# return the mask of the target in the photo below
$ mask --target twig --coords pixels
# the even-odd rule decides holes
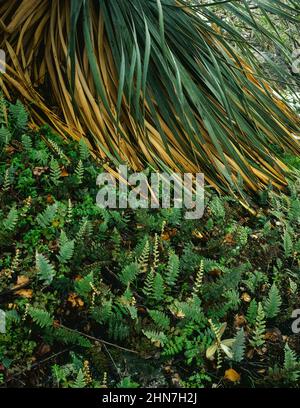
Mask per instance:
[[[102,339],[97,338],[93,336],[86,334],[75,329],[72,329],[68,327],[61,324],[58,324],[55,326],[63,328],[74,333],[76,333],[87,338],[104,344],[110,346],[117,348],[118,348],[127,352],[133,353],[135,354],[139,354],[137,351],[129,349],[126,348],[110,342],[106,341]]]

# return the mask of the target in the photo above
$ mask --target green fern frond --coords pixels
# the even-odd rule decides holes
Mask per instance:
[[[23,104],[18,100],[15,105],[11,104],[10,103],[9,110],[9,114],[11,118],[11,123],[13,123],[14,128],[18,130],[19,131],[25,130],[27,126],[28,120],[28,113],[25,108]]]
[[[150,246],[148,238],[146,241],[140,257],[138,259],[138,263],[141,273],[146,273],[148,269],[150,252]]]
[[[133,282],[136,279],[139,272],[139,267],[137,263],[134,262],[124,267],[118,275],[119,280],[126,286]]]
[[[80,242],[82,241],[84,237],[89,237],[92,231],[92,226],[90,222],[87,218],[83,218],[81,222],[79,227],[79,231],[77,232],[75,240],[77,241],[75,242]]]
[[[204,261],[202,260],[201,259],[199,268],[198,270],[193,288],[193,292],[196,296],[197,295],[201,292],[203,280],[204,266]]]
[[[152,298],[157,301],[159,301],[163,300],[164,296],[164,281],[160,273],[156,273],[154,277],[153,283],[153,287]]]
[[[34,322],[38,324],[41,328],[53,326],[53,319],[49,313],[45,310],[40,309],[31,307],[28,310],[28,314],[30,315]]]
[[[8,169],[10,168],[6,169],[3,182],[2,189],[5,192],[9,190],[11,184],[10,169]]]
[[[153,266],[154,272],[157,268],[159,263],[159,257],[158,242],[159,244],[158,238],[158,234],[155,234],[153,248]]]
[[[71,223],[71,222],[73,218],[73,205],[71,199],[68,199],[67,215],[66,220],[66,221],[68,224]]]
[[[47,228],[52,222],[53,221],[57,211],[58,205],[57,207],[57,203],[55,203],[51,205],[48,205],[44,211],[36,217],[36,219],[39,225],[40,225],[44,228]]]
[[[89,148],[84,138],[81,138],[78,144],[79,146],[79,151],[80,159],[83,160],[87,160],[85,159],[89,158],[90,154]]]
[[[298,360],[297,356],[294,350],[291,349],[288,344],[285,345],[284,354],[284,369],[286,373],[286,375],[291,382],[296,382],[299,380],[300,376],[300,364]]]
[[[254,331],[252,335],[252,339],[250,340],[250,344],[255,348],[263,346],[265,343],[265,338],[266,326],[265,315],[263,307],[260,301],[258,304],[257,313]]]
[[[3,226],[5,230],[11,232],[15,230],[18,220],[18,212],[15,206],[11,208],[6,218],[3,222]]]
[[[248,307],[246,315],[246,319],[248,323],[248,324],[253,325],[255,324],[257,313],[258,306],[256,300],[254,299],[252,299]]]
[[[82,369],[79,369],[77,376],[74,382],[70,384],[70,387],[73,388],[84,388],[86,385],[85,377],[83,372]]]
[[[272,318],[276,317],[279,313],[282,302],[279,290],[278,289],[275,284],[273,284],[270,289],[268,295],[268,297],[264,303],[264,311],[267,318]]]
[[[25,134],[23,134],[21,138],[22,145],[25,151],[29,152],[32,148],[32,140],[29,135]]]
[[[289,229],[285,229],[283,237],[283,245],[285,257],[288,258],[292,255],[293,249],[293,243],[292,236],[288,230]]]
[[[233,361],[237,362],[241,362],[243,360],[245,352],[245,336],[244,329],[242,328],[240,329],[239,329],[235,337],[235,340],[232,347]]]
[[[62,231],[60,237],[59,241],[59,245],[60,249],[59,250],[59,254],[58,258],[61,263],[65,263],[71,259],[73,255],[74,251],[74,240],[69,240],[66,235],[64,231]]]
[[[158,347],[163,347],[167,340],[167,336],[162,332],[155,331],[149,330],[142,330],[143,334],[153,343]]]
[[[154,278],[155,276],[154,270],[151,267],[151,269],[147,275],[146,280],[145,278],[144,286],[142,290],[144,294],[148,297],[151,297],[153,293]]]
[[[50,176],[51,180],[56,186],[60,184],[61,170],[59,164],[54,158],[52,158],[50,164]]]
[[[36,252],[36,265],[37,275],[39,279],[40,280],[44,281],[45,284],[50,284],[52,281],[56,273],[54,269],[54,267],[47,258],[43,255]]]
[[[0,145],[8,145],[11,140],[12,136],[12,135],[9,129],[6,127],[2,125],[0,128]]]
[[[169,328],[170,324],[170,320],[168,316],[163,312],[156,310],[148,310],[148,312],[150,316],[156,325],[158,329],[165,330],[166,330]]]
[[[84,172],[84,168],[82,160],[80,159],[77,165],[75,170],[75,174],[77,179],[78,184],[81,184],[83,179]]]
[[[174,252],[170,251],[169,253],[169,257],[168,261],[167,270],[164,276],[165,281],[168,287],[173,287],[176,285],[179,274],[179,269],[180,265],[179,258]]]
[[[59,146],[53,139],[49,138],[48,137],[47,141],[50,145],[52,149],[57,155],[59,158],[65,161],[69,161],[67,157],[64,153],[62,149]]]

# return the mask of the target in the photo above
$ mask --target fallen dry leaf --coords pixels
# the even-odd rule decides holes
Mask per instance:
[[[232,382],[239,382],[241,377],[239,373],[238,373],[233,369],[231,368],[225,371],[224,379],[225,379]]]
[[[229,233],[225,235],[223,242],[229,245],[231,245],[235,244],[235,240],[232,234]]]
[[[222,271],[221,270],[217,268],[214,268],[209,271],[209,275],[213,277],[219,277],[222,273]]]
[[[40,177],[38,176],[40,176],[48,170],[48,167],[35,167],[33,170],[33,175]]]
[[[246,292],[245,292],[241,295],[241,299],[245,302],[249,303],[251,300],[251,296]]]
[[[53,204],[54,202],[54,200],[51,194],[48,194],[46,200],[47,203],[49,204]]]
[[[202,239],[204,236],[200,231],[196,230],[195,229],[192,233],[193,236],[199,239]]]
[[[33,294],[33,290],[29,289],[21,289],[17,291],[16,290],[16,294],[17,294],[22,297],[27,298],[32,298]]]
[[[171,228],[173,229],[168,229],[163,232],[161,236],[162,240],[168,241],[169,240],[177,234],[177,229],[175,228]]]
[[[27,276],[23,275],[19,275],[17,278],[17,282],[15,286],[14,284],[14,288],[19,286],[21,285],[25,285],[29,282],[29,278]]]
[[[73,307],[82,307],[84,304],[83,300],[75,293],[70,293],[67,300],[71,305]]]
[[[61,177],[65,177],[69,176],[69,174],[67,170],[66,170],[64,166],[61,171]]]
[[[241,327],[245,325],[247,323],[244,315],[237,315],[239,314],[235,315],[234,320],[234,327]]]

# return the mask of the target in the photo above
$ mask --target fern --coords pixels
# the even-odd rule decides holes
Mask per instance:
[[[154,240],[153,251],[153,266],[154,272],[157,268],[159,263],[159,258],[158,241],[158,234],[155,234]]]
[[[36,308],[30,307],[28,311],[29,316],[30,315],[34,322],[38,324],[41,328],[53,326],[53,319],[49,313],[45,310],[40,309]]]
[[[211,201],[209,204],[209,207],[212,214],[214,216],[218,219],[224,219],[225,215],[225,210],[223,204],[221,200],[218,196],[215,196]]]
[[[149,330],[142,330],[143,334],[156,346],[159,347],[163,347],[167,340],[167,336],[162,332],[155,331]]]
[[[21,217],[25,217],[27,214],[32,204],[32,198],[30,195],[28,198],[24,200],[24,206],[22,208],[20,213]]]
[[[29,151],[32,149],[32,140],[27,134],[23,134],[21,138],[23,148],[28,152]]]
[[[171,339],[167,339],[167,341],[164,346],[164,351],[163,349],[162,355],[168,357],[172,357],[177,355],[183,351],[184,349],[186,340],[184,336],[177,336]]]
[[[52,149],[59,157],[60,158],[65,161],[69,161],[67,157],[63,152],[63,151],[53,139],[49,138],[47,140],[50,145]]]
[[[43,280],[45,284],[49,284],[52,282],[53,278],[55,275],[55,271],[53,266],[45,256],[36,252],[36,267],[37,273],[39,280]]]
[[[57,161],[58,160],[52,159],[50,163],[50,177],[52,182],[57,186],[58,186],[61,181],[59,180],[61,176],[61,170],[59,165]]]
[[[77,376],[75,380],[70,386],[72,388],[84,388],[86,386],[86,382],[84,373],[83,372],[81,368],[78,372]]]
[[[268,297],[264,304],[264,311],[267,318],[272,318],[276,317],[279,313],[280,311],[280,307],[282,303],[281,297],[278,289],[275,284],[273,284],[270,289],[269,294],[268,292]]]
[[[153,280],[153,287],[152,298],[157,301],[159,301],[163,300],[164,296],[164,282],[162,277],[160,273],[156,273]]]
[[[0,128],[0,144],[4,145],[8,145],[11,140],[12,136],[12,135],[9,129],[6,127],[2,125]]]
[[[10,169],[6,169],[3,182],[2,188],[3,192],[5,192],[9,190],[11,184]]]
[[[290,349],[290,348],[287,343],[285,346],[284,353],[284,369],[286,373],[286,375],[289,381],[293,382],[297,382],[299,380],[300,376],[300,364],[298,361],[297,356],[294,350]]]
[[[73,205],[71,199],[68,199],[67,216],[66,221],[67,223],[71,223],[71,222],[73,218]]]
[[[0,125],[5,124],[7,124],[7,103],[4,97],[2,92],[0,92]]]
[[[11,123],[13,124],[14,128],[18,130],[19,131],[25,130],[27,126],[28,120],[28,114],[25,108],[22,103],[18,100],[15,105],[11,104],[9,108],[9,112],[11,119]]]
[[[142,273],[146,273],[148,268],[150,251],[150,246],[148,238],[146,241],[140,257],[139,256],[138,262],[139,268]]]
[[[251,325],[254,325],[256,320],[257,313],[257,309],[258,307],[257,303],[255,299],[254,299],[250,302],[246,315],[247,322]]]
[[[243,328],[241,328],[237,333],[235,337],[235,340],[232,347],[232,352],[233,358],[232,356],[233,361],[237,362],[241,362],[243,360],[245,351],[245,334]]]
[[[76,242],[80,242],[82,241],[84,237],[89,237],[92,231],[92,227],[90,222],[88,219],[84,218],[83,219],[80,224],[79,230],[76,235],[76,239],[75,237]]]
[[[81,138],[78,145],[79,145],[79,152],[80,158],[81,160],[85,160],[90,156],[90,152],[85,140],[83,139],[85,138]]]
[[[285,228],[283,239],[283,245],[285,257],[288,258],[292,255],[293,247],[293,242],[292,237],[288,230],[286,229]]]
[[[148,312],[150,316],[156,325],[158,329],[165,330],[169,328],[170,324],[170,320],[168,316],[163,312],[156,310],[148,310]]]
[[[16,208],[14,207],[12,207],[9,212],[6,218],[3,222],[4,229],[11,232],[15,230],[18,220],[18,212]]]
[[[88,348],[92,347],[92,343],[86,338],[81,335],[77,332],[72,330],[69,330],[63,327],[58,327],[60,328],[56,328],[49,333],[50,337],[53,338],[53,337],[57,340],[67,345],[78,345],[81,347]]]
[[[49,152],[45,149],[33,149],[32,154],[32,156],[33,160],[37,161],[39,164],[44,165],[44,166],[48,164],[49,160]]]
[[[204,266],[204,262],[205,261],[201,260],[200,264],[196,277],[193,289],[193,292],[196,296],[201,291],[202,287],[203,278]]]
[[[68,240],[68,239],[64,231],[62,231],[60,237],[59,241],[59,245],[60,249],[59,250],[59,254],[58,258],[61,263],[65,263],[71,259],[73,255],[74,251],[74,240]]]
[[[171,252],[169,254],[169,258],[167,267],[167,271],[164,277],[165,279],[166,284],[170,287],[171,287],[175,286],[179,275],[179,264],[180,266],[179,258],[175,253]]]
[[[75,282],[75,289],[79,296],[87,297],[92,290],[91,285],[92,282],[93,284],[93,273],[91,272],[83,278]]]
[[[154,270],[151,268],[150,272],[147,275],[146,279],[144,283],[143,292],[146,296],[151,297],[153,293],[154,278],[155,276]]]
[[[127,322],[121,318],[120,319],[116,313],[112,314],[111,318],[109,321],[109,326],[108,331],[111,338],[118,341],[118,340],[122,341],[129,337],[129,327]]]
[[[265,315],[263,307],[260,301],[258,304],[257,313],[254,332],[253,333],[251,341],[250,339],[250,344],[255,348],[263,346],[265,343],[265,338],[266,326]]]
[[[80,159],[77,165],[75,170],[75,174],[77,179],[78,184],[81,184],[82,182],[83,177],[84,173],[84,167],[81,159]]]
[[[118,276],[120,280],[124,285],[128,285],[133,282],[136,278],[139,272],[139,268],[137,263],[134,262],[124,267],[118,275]]]
[[[43,227],[43,228],[47,228],[52,222],[53,221],[57,211],[58,205],[55,203],[51,205],[48,205],[44,211],[40,214],[39,213],[36,219],[39,225]]]

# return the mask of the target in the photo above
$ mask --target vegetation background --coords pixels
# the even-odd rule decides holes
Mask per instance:
[[[18,100],[13,102],[0,95],[0,308],[6,312],[6,332],[0,334],[0,387],[241,387],[299,387],[300,371],[300,336],[292,331],[292,312],[300,307],[300,160],[297,154],[287,153],[274,143],[279,160],[293,170],[286,189],[282,193],[270,186],[259,193],[253,215],[231,194],[219,194],[213,187],[207,191],[205,216],[200,220],[186,221],[180,209],[103,211],[95,205],[97,175],[104,170],[105,160],[94,158],[84,138],[78,142],[63,139],[47,126],[33,126],[28,107]],[[276,46],[245,20],[221,4],[212,10],[223,21],[238,30],[260,59],[261,74],[270,81],[295,112],[299,114],[299,76],[295,75],[281,45]],[[287,49],[300,47],[299,31],[296,24],[277,14],[266,15],[252,3],[251,12],[259,25],[280,38]]]

